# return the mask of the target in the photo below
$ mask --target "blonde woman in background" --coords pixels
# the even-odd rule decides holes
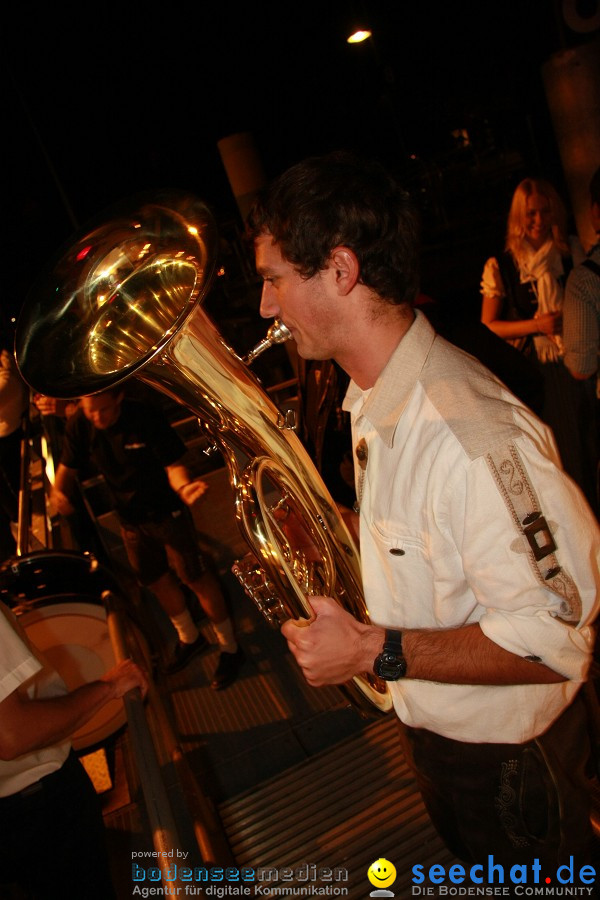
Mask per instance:
[[[481,284],[482,302],[481,321],[497,335],[511,343],[538,364],[544,380],[544,399],[541,417],[553,430],[565,470],[581,485],[583,478],[579,434],[581,428],[578,386],[564,365],[562,338],[562,308],[566,278],[571,269],[583,259],[584,253],[578,239],[567,235],[567,212],[555,188],[543,179],[527,178],[518,185],[514,192],[508,218],[505,250],[501,255],[488,259],[484,267]]]

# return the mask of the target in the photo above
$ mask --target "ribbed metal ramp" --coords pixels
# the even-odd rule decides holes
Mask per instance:
[[[455,861],[433,829],[401,749],[395,716],[389,715],[350,738],[220,805],[219,812],[237,863],[239,867],[290,869],[309,866],[309,873],[324,868],[333,869],[340,867],[348,871],[348,881],[331,881],[332,886],[346,888],[342,895],[351,898],[366,898],[372,889],[367,877],[368,866],[381,857],[392,862],[397,869],[397,881],[390,887],[396,898],[411,897],[412,865],[421,864],[427,868],[434,863],[449,864]],[[318,879],[276,880],[268,882],[267,888],[324,886]]]

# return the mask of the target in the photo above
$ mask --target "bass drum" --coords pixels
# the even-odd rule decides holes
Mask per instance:
[[[116,664],[109,633],[106,610],[101,597],[106,590],[122,597],[122,591],[114,576],[91,555],[65,551],[40,551],[9,561],[0,570],[0,599],[13,610],[31,643],[61,676],[69,691],[97,679]],[[119,699],[109,702],[71,737],[75,751],[87,750],[104,742],[126,723],[126,715],[123,701]],[[140,646],[144,649],[145,640],[136,634]]]

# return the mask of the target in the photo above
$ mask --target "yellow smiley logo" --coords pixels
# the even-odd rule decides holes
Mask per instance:
[[[396,878],[396,870],[394,865],[386,859],[380,858],[371,864],[368,871],[368,878],[371,884],[377,888],[386,888],[393,884]]]

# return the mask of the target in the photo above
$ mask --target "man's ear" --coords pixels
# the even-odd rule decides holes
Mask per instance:
[[[345,246],[337,246],[332,251],[330,255],[330,267],[334,275],[339,294],[346,297],[359,281],[360,271],[360,265],[356,256],[353,250]]]

